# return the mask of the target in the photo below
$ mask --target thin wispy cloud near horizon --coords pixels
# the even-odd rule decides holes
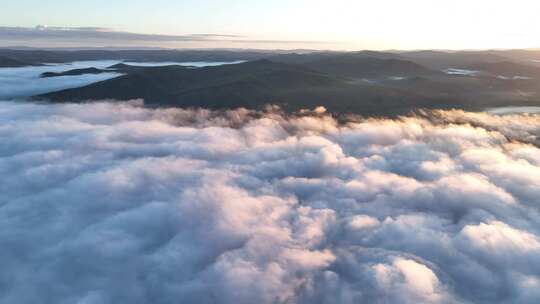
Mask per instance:
[[[71,47],[75,46],[82,47],[131,47],[144,46],[167,47],[222,47],[227,46],[232,47],[236,45],[249,44],[264,46],[269,44],[276,45],[309,45],[319,47],[325,45],[330,46],[340,44],[336,42],[314,41],[261,40],[234,34],[214,34],[210,33],[200,34],[178,35],[143,34],[117,31],[107,28],[81,27],[51,27],[39,25],[34,27],[6,27],[0,26],[0,47],[4,47],[24,45],[30,47]]]

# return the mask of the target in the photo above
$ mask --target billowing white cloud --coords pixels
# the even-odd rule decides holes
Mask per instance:
[[[102,102],[87,104],[44,104],[20,102],[0,102],[0,283],[0,303],[308,303],[537,303],[540,299],[540,182],[539,116],[523,114],[502,116],[458,111],[438,111],[394,119],[356,119],[341,125],[321,108],[287,116],[270,107],[267,112],[166,109],[147,109],[135,101],[128,103]]]

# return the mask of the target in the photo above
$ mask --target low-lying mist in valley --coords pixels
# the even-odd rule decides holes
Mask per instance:
[[[114,64],[118,63],[118,61],[108,60],[99,61],[75,62],[64,64],[57,64],[11,68],[0,68],[0,99],[21,98],[63,89],[79,87],[120,76],[122,74],[112,71],[109,73],[78,75],[79,76],[67,76],[47,78],[41,78],[40,75],[45,72],[61,72],[69,70],[93,67],[98,68],[106,68]]]
[[[123,75],[120,71],[108,68],[120,63],[124,63],[131,66],[148,67],[175,65],[198,67],[213,66],[239,63],[243,61],[225,62],[136,62],[114,60],[93,60],[91,61],[78,61],[67,63],[45,64],[36,66],[32,66],[8,68],[0,68],[0,99],[11,99],[16,98],[21,99],[32,96],[65,89],[80,87],[110,79]],[[105,71],[97,74],[89,74],[49,77],[41,77],[42,73],[57,73],[86,68],[95,68]]]
[[[0,303],[178,303],[299,303],[536,303],[540,297],[540,140],[540,116],[536,114],[496,115],[455,110],[422,112],[393,119],[351,117],[338,121],[321,108],[287,116],[274,107],[261,112],[242,109],[225,111],[144,108],[136,101],[125,103],[48,104],[0,101],[0,291]]]

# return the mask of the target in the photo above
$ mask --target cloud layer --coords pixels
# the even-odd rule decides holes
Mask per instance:
[[[274,111],[260,113],[244,110],[213,112],[205,110],[149,109],[133,104],[106,103],[51,105],[1,102],[0,112],[0,303],[276,303],[537,303],[540,298],[540,154],[539,145],[540,117],[533,115],[492,116],[488,114],[453,111],[424,113],[395,120],[353,118],[349,124],[339,124],[321,109],[296,116],[286,116]]]

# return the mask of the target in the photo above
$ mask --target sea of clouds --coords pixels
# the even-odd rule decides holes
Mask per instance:
[[[424,112],[396,119],[363,119],[351,116],[338,122],[321,108],[296,115],[284,115],[276,109],[260,112],[241,110],[218,112],[205,110],[149,109],[135,103],[51,104],[0,101],[0,303],[405,303],[536,303],[540,302],[540,116],[532,114],[498,115],[452,111]]]

